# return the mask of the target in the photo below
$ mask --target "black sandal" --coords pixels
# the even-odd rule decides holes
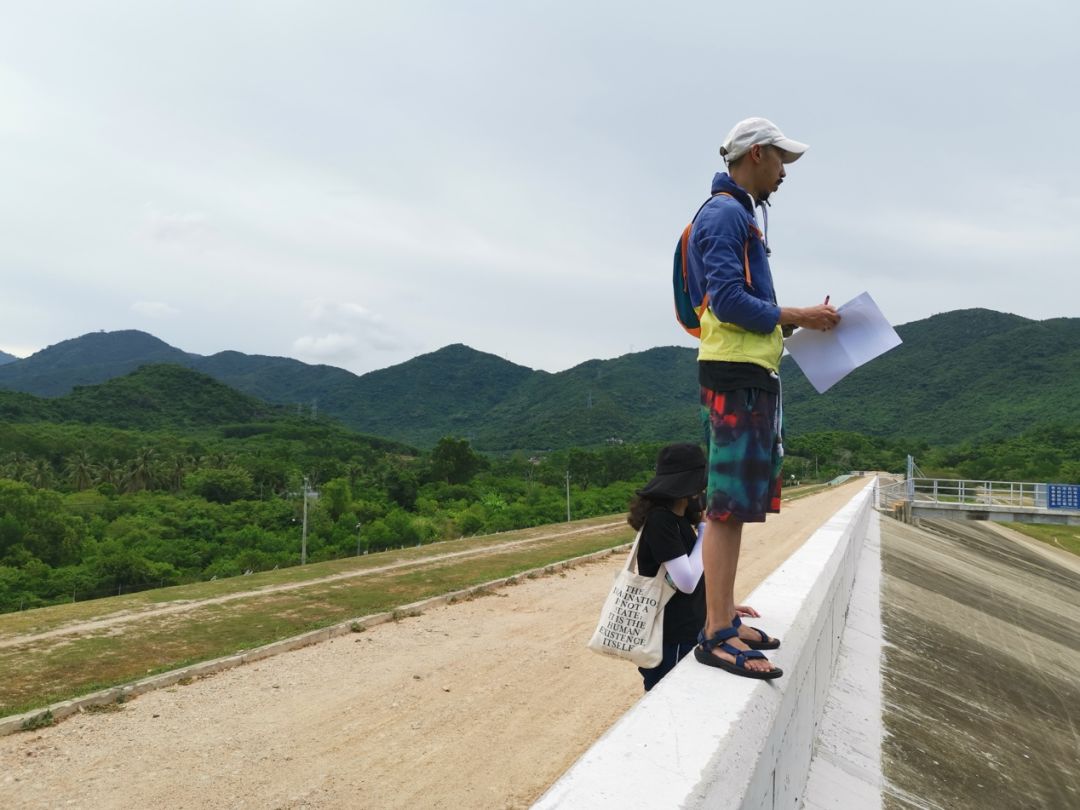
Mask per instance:
[[[710,638],[706,639],[703,630],[698,637],[699,644],[694,651],[695,658],[700,663],[722,669],[736,675],[749,678],[766,680],[778,678],[783,674],[782,669],[774,666],[768,671],[759,671],[746,668],[745,664],[748,659],[759,659],[768,660],[764,654],[755,650],[741,650],[725,642],[737,636],[738,628],[733,626],[719,631]],[[735,658],[735,663],[726,661],[713,654],[715,647]]]
[[[761,640],[756,640],[740,639],[752,650],[772,650],[780,647],[780,640],[770,637],[763,631],[755,627],[747,626],[747,628],[759,634]],[[732,626],[737,630],[742,624],[740,617],[736,616],[733,621]]]

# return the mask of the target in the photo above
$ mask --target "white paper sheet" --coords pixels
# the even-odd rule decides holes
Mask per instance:
[[[836,327],[826,332],[801,328],[785,341],[786,348],[818,393],[823,393],[853,370],[900,344],[901,340],[868,293],[865,292],[837,308],[842,318]]]

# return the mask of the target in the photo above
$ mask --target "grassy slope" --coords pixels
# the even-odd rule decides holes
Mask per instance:
[[[1039,524],[1015,524],[1008,524],[1009,528],[1052,546],[1080,555],[1080,526],[1047,525]]]
[[[633,534],[620,515],[445,543],[207,583],[0,616],[0,638],[11,638],[152,606],[153,601],[165,602],[209,598],[274,584],[302,582],[346,571],[368,569],[458,551],[534,539],[494,554],[439,561],[369,575],[359,579],[318,582],[293,590],[253,595],[225,603],[209,604],[170,616],[150,615],[124,623],[122,634],[108,627],[79,636],[39,640],[0,649],[0,668],[7,676],[0,681],[0,716],[16,713],[199,661],[212,659],[368,614],[388,611],[405,604],[629,542]],[[543,534],[573,528],[601,526],[614,522],[618,525],[594,532],[539,539]]]

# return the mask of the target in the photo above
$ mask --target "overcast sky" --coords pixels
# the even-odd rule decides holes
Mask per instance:
[[[840,303],[867,289],[895,324],[959,308],[986,307],[1038,319],[1080,315],[1079,2],[916,0],[900,3],[540,2],[206,1],[5,3],[0,43],[0,348],[20,356],[95,330],[142,329],[184,350],[207,355],[228,349],[328,363],[361,373],[457,342],[550,372],[659,345],[693,345],[673,322],[670,287],[672,247],[721,165],[716,149],[732,124],[753,114],[771,118],[789,136],[812,145],[774,198],[770,221],[771,264],[782,304]]]

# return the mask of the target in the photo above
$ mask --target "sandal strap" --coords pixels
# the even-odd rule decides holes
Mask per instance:
[[[749,629],[755,632],[759,635],[761,643],[768,643],[772,640],[765,632],[756,627],[748,626]],[[743,624],[740,617],[736,614],[731,626],[737,630]]]
[[[746,659],[765,659],[766,657],[762,652],[754,650],[741,650],[727,643],[723,643],[718,646],[722,651],[734,657],[736,666],[740,668],[745,668],[744,666]]]
[[[711,636],[707,638],[703,628],[698,635],[698,643],[705,651],[711,651],[716,647],[721,645],[728,640],[737,636],[738,632],[736,627],[732,626],[718,631]]]

